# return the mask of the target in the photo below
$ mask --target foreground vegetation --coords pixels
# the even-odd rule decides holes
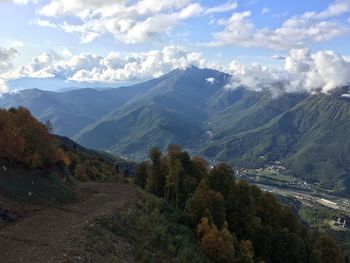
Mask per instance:
[[[136,204],[125,207],[122,211],[110,216],[97,219],[86,227],[85,243],[83,245],[83,254],[84,262],[94,262],[98,263],[111,262],[191,262],[198,263],[208,261],[202,253],[190,228],[181,223],[182,219],[181,215],[170,205],[163,200],[144,192],[140,192],[138,200]]]
[[[206,160],[196,157],[191,159],[189,155],[176,146],[170,145],[167,153],[164,157],[160,150],[155,148],[150,151],[150,162],[144,162],[140,164],[135,173],[135,183],[171,204],[182,216],[187,225],[196,235],[203,254],[213,262],[254,262],[258,261],[273,262],[345,262],[346,257],[341,249],[331,237],[317,232],[308,230],[300,223],[299,219],[289,207],[280,204],[273,195],[243,181],[235,182],[233,169],[225,164],[220,164],[209,170]]]
[[[211,168],[204,159],[197,157],[192,158],[178,146],[170,145],[165,156],[157,147],[150,150],[150,160],[140,164],[134,174],[134,180],[137,185],[154,195],[143,194],[138,204],[110,217],[99,219],[87,228],[86,251],[90,251],[87,257],[89,262],[119,262],[123,258],[127,261],[156,262],[313,262],[326,262],[333,263],[349,261],[340,247],[327,235],[307,230],[289,207],[281,205],[272,195],[242,181],[237,182],[232,168],[224,163]],[[52,202],[59,200],[71,200],[75,198],[66,184],[70,173],[80,180],[106,180],[117,177],[121,171],[109,161],[96,154],[83,153],[77,148],[62,147],[54,136],[50,134],[50,124],[41,124],[33,118],[28,110],[21,108],[0,111],[0,162],[1,166],[0,190],[20,201],[49,199],[53,196]],[[22,180],[18,174],[25,170],[27,174],[33,173],[45,178],[39,182],[28,178]]]

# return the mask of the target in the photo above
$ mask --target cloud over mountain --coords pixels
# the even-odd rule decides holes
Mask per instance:
[[[317,92],[328,93],[336,88],[341,87],[346,85],[350,85],[350,63],[341,56],[332,51],[320,51],[312,54],[309,49],[304,48],[302,49],[293,49],[285,59],[283,69],[271,69],[254,63],[250,68],[235,61],[231,62],[228,70],[233,76],[231,83],[228,86],[228,88],[235,88],[239,86],[243,86],[257,91],[264,90],[269,90],[276,95],[281,92],[308,92],[313,93]]]
[[[167,46],[160,50],[154,50],[147,52],[138,52],[125,54],[116,52],[110,52],[105,57],[87,53],[82,53],[78,55],[73,55],[67,50],[59,52],[55,51],[45,52],[38,56],[32,59],[31,63],[20,67],[17,69],[4,75],[7,78],[15,79],[21,77],[60,77],[71,80],[93,82],[114,82],[132,80],[142,80],[157,77],[170,71],[177,68],[184,68],[190,65],[196,65],[202,67],[210,67],[211,65],[204,59],[200,53],[187,51],[185,48],[178,46]]]
[[[219,65],[204,58],[201,53],[190,51],[180,46],[167,46],[162,49],[145,52],[137,52],[127,53],[111,52],[104,56],[87,53],[73,54],[67,50],[45,52],[33,58],[31,62],[14,70],[8,71],[12,66],[12,61],[17,52],[14,48],[0,49],[0,76],[4,79],[14,79],[22,77],[48,78],[54,77],[81,82],[97,82],[114,83],[124,81],[144,80],[158,77],[177,68],[185,68],[191,65],[212,68],[227,72],[233,76],[228,88],[235,88],[242,86],[256,91],[269,90],[276,96],[283,92],[305,92],[313,93],[317,92],[328,93],[335,88],[350,85],[350,63],[341,56],[332,51],[320,51],[313,53],[308,48],[292,49],[287,56],[278,56],[278,60],[283,61],[283,66],[279,68],[271,68],[255,63],[249,67],[234,60],[228,65]]]
[[[4,93],[8,92],[9,89],[8,88],[6,84],[3,80],[0,79],[0,97],[2,93]]]
[[[13,66],[13,61],[16,57],[18,55],[18,51],[14,48],[13,47],[9,48],[6,48],[0,47],[0,97],[2,93],[8,92],[9,89],[8,88],[4,80],[2,79],[1,78],[1,74],[9,71]]]
[[[0,73],[8,71],[9,69],[13,67],[13,61],[18,54],[18,52],[15,48],[11,47],[12,48],[6,48],[0,47]]]

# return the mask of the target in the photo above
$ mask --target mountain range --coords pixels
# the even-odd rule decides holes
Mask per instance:
[[[275,97],[268,91],[255,91],[240,87],[233,89],[224,88],[232,77],[225,73],[209,69],[202,69],[192,66],[185,69],[175,70],[161,77],[142,83],[127,87],[96,89],[80,89],[63,92],[56,92],[33,89],[3,95],[0,99],[0,107],[8,108],[21,105],[27,107],[41,121],[51,120],[55,133],[69,137],[85,147],[99,150],[103,150],[137,160],[145,158],[150,147],[155,146],[165,150],[168,144],[173,143],[181,145],[192,154],[202,155],[211,160],[228,162],[237,167],[261,167],[271,162],[278,161],[291,170],[294,175],[311,181],[320,182],[322,186],[333,190],[337,193],[350,194],[350,121],[350,99],[343,96],[343,89],[331,94],[286,93]]]

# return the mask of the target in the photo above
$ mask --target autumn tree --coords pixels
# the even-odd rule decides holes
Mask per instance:
[[[4,110],[0,110],[0,158],[5,159],[12,162],[20,160],[22,156],[25,149],[26,143],[22,135],[21,127],[16,124],[12,113],[8,111]]]
[[[143,189],[145,189],[147,181],[148,175],[150,172],[150,166],[149,162],[145,161],[138,165],[134,173],[134,183]]]
[[[229,263],[234,262],[235,256],[235,250],[234,243],[235,239],[233,235],[229,231],[225,225],[220,231],[216,226],[216,225],[209,222],[208,218],[204,217],[201,221],[197,228],[197,232],[199,237],[201,247],[204,254],[214,262],[223,263]]]
[[[151,192],[160,197],[164,196],[166,180],[165,178],[164,163],[162,157],[162,152],[157,148],[152,148],[150,151],[149,156],[151,160],[151,172],[147,182],[147,189]]]
[[[330,236],[325,234],[323,235],[319,235],[316,239],[314,243],[311,258],[311,262],[314,263],[344,263],[344,256],[342,250]]]
[[[254,250],[252,242],[249,240],[241,240],[239,244],[239,249],[236,256],[237,258],[237,262],[242,263],[254,263]]]
[[[20,107],[16,108],[12,108],[8,111],[4,110],[0,110],[0,157],[11,162],[16,162],[27,166],[31,168],[44,168],[50,166],[59,164],[63,165],[67,165],[69,162],[67,155],[59,148],[55,137],[50,134],[47,127],[43,124],[37,121],[26,108]]]
[[[86,173],[86,169],[80,164],[79,164],[77,165],[76,166],[74,171],[74,175],[77,180],[84,182],[88,181],[88,177]]]
[[[193,225],[197,225],[200,221],[202,217],[207,217],[212,220],[213,223],[220,228],[223,226],[226,219],[225,209],[223,196],[221,194],[210,189],[202,182],[197,188],[190,200],[187,209],[188,214]]]

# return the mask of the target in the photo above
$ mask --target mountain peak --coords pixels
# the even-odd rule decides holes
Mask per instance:
[[[187,70],[200,70],[200,68],[192,64],[190,65],[189,65],[184,69]]]

